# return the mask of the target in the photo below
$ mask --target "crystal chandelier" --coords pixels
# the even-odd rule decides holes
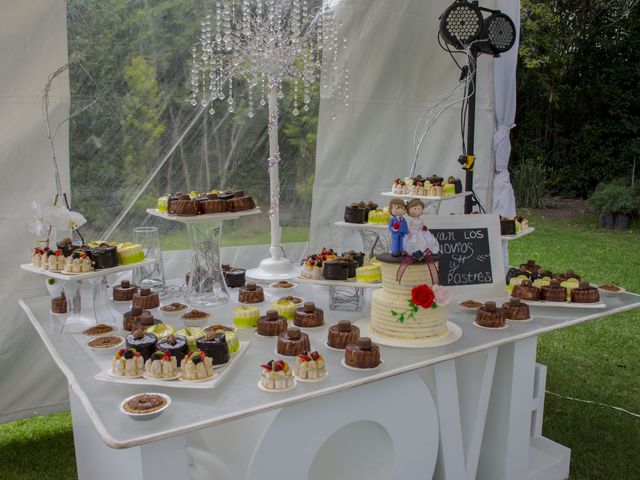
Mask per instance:
[[[190,102],[193,107],[209,108],[210,115],[222,108],[235,113],[237,100],[233,86],[234,79],[246,82],[247,116],[252,119],[256,106],[268,106],[269,157],[267,162],[270,181],[271,258],[262,261],[252,278],[260,279],[291,278],[296,272],[290,262],[282,257],[281,230],[279,223],[279,184],[278,165],[280,161],[278,142],[278,100],[284,97],[283,87],[293,88],[292,115],[300,115],[300,109],[308,112],[311,99],[311,85],[320,80],[322,89],[332,102],[331,115],[333,119],[336,99],[341,99],[348,107],[349,95],[349,69],[345,60],[346,40],[339,33],[340,25],[335,19],[333,10],[319,0],[216,0],[213,10],[207,14],[201,24],[200,41],[192,48],[191,95]]]

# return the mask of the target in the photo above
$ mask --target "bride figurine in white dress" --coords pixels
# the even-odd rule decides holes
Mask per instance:
[[[417,251],[425,252],[428,248],[434,254],[438,254],[440,251],[439,243],[435,237],[424,224],[421,217],[424,209],[424,203],[419,199],[412,199],[407,204],[407,213],[409,216],[408,222],[409,232],[404,241],[404,250],[410,255]]]

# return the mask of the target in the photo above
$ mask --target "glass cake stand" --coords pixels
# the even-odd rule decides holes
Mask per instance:
[[[386,224],[352,223],[342,221],[338,221],[333,224],[338,227],[355,229],[360,235],[363,243],[363,247],[368,259],[374,258],[377,255],[388,252],[389,248],[389,240],[390,238],[388,226]]]
[[[382,286],[382,282],[374,283],[347,281],[316,279],[309,279],[298,276],[294,280],[299,283],[304,283],[329,287],[329,306],[331,310],[346,311],[360,311],[364,303],[365,290],[379,288]]]
[[[67,301],[67,314],[51,314],[64,316],[65,320],[61,331],[65,333],[80,333],[85,329],[100,323],[115,325],[117,320],[109,306],[107,295],[108,284],[107,276],[118,273],[132,270],[150,265],[155,261],[148,259],[141,262],[104,269],[93,270],[85,273],[77,273],[53,272],[35,267],[31,264],[23,264],[19,267],[25,271],[62,282],[62,290]],[[92,287],[91,309],[82,309],[82,286],[87,282]],[[111,314],[111,318],[99,318],[98,311],[107,311]]]
[[[243,217],[260,213],[260,209],[256,208],[250,210],[190,216],[182,216],[172,215],[160,212],[156,209],[147,209],[146,213],[160,218],[185,224],[187,231],[191,254],[191,262],[187,285],[185,289],[184,298],[185,302],[194,307],[204,308],[217,306],[229,302],[230,296],[223,275],[220,259],[220,241],[222,234],[222,225],[225,220],[233,220]]]
[[[393,197],[407,200],[415,198],[422,200],[425,205],[425,213],[427,213],[427,209],[432,209],[436,215],[440,213],[439,212],[441,202],[452,200],[458,198],[463,198],[474,193],[469,191],[463,191],[463,192],[456,194],[445,196],[435,197],[437,196],[432,196],[401,194],[395,194],[392,192],[382,192],[381,195],[387,197]]]

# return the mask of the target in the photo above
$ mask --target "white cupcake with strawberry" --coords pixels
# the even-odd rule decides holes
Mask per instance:
[[[144,370],[145,368],[145,374],[151,377],[160,379],[167,378],[175,378],[177,374],[177,358],[168,351],[155,351],[145,363]]]
[[[116,353],[112,363],[112,372],[114,375],[128,377],[138,377],[144,374],[144,360],[140,352],[139,352],[134,348],[122,348]]]
[[[287,362],[283,360],[271,360],[268,363],[261,365],[262,369],[260,384],[264,389],[277,391],[292,388],[294,385],[294,376]]]
[[[181,361],[182,379],[190,381],[196,381],[205,380],[214,377],[213,363],[211,357],[206,356],[204,352],[200,350],[196,350],[190,353]]]
[[[326,375],[324,357],[316,351],[310,352],[304,351],[296,357],[296,364],[295,373],[297,377],[303,380],[321,380]]]

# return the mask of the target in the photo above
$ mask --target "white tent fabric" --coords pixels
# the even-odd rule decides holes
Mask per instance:
[[[344,205],[355,200],[375,200],[382,205],[388,201],[378,193],[389,190],[393,178],[407,176],[413,159],[412,137],[417,119],[428,108],[454,87],[460,74],[447,53],[437,46],[438,18],[451,0],[425,0],[390,1],[353,0],[334,2],[344,23],[350,57],[351,98],[349,107],[336,106],[336,120],[329,120],[331,102],[323,98],[321,102],[311,225],[311,250],[326,245],[341,248],[363,246],[355,234],[332,226],[342,215]],[[4,307],[0,317],[0,385],[6,386],[0,399],[0,423],[22,417],[66,408],[66,382],[18,306],[16,299],[46,294],[43,281],[16,270],[16,259],[26,258],[25,246],[33,243],[27,228],[31,199],[47,204],[54,194],[53,174],[40,106],[46,76],[67,62],[66,12],[64,0],[38,2],[8,2],[2,12],[0,36],[5,67],[0,74],[2,112],[0,134],[0,162],[5,173],[1,214],[4,277],[0,282],[0,296]],[[484,207],[490,211],[494,185],[494,136],[497,125],[509,125],[508,109],[496,122],[493,77],[498,71],[490,57],[482,56],[479,61],[476,127],[476,168],[473,186]],[[419,159],[417,173],[464,176],[456,161],[460,152],[459,105],[447,110],[428,134]],[[60,121],[70,112],[68,78],[63,76],[55,82],[51,98],[52,119]],[[223,260],[243,266],[255,264],[269,251],[267,246],[223,249]],[[69,184],[68,132],[62,127],[56,143],[65,189]],[[169,252],[164,256],[167,278],[182,276],[187,252]],[[291,260],[300,259],[308,245],[300,244],[285,246]],[[443,203],[441,214],[463,211],[461,199]],[[501,9],[517,19],[517,0],[501,0]],[[36,361],[23,364],[14,360],[25,353]],[[487,0],[482,6],[495,7],[495,0]],[[502,69],[500,75],[508,75],[509,70]]]
[[[352,97],[347,108],[336,108],[336,118],[332,121],[327,113],[331,108],[330,100],[322,98],[319,127],[310,242],[314,248],[333,245],[361,246],[355,233],[346,229],[334,227],[334,222],[340,220],[346,204],[361,200],[373,200],[384,206],[390,199],[380,196],[378,192],[389,191],[394,178],[408,176],[414,158],[413,135],[418,118],[457,84],[460,73],[448,54],[437,46],[437,35],[440,16],[452,0],[425,1],[421,0],[383,1],[354,0],[337,6],[344,24],[351,67],[350,77]],[[490,212],[494,171],[492,140],[495,129],[493,74],[493,59],[483,54],[478,61],[478,87],[475,142],[476,162],[474,178],[474,189],[485,209]],[[442,114],[425,139],[415,172],[427,176],[433,175],[465,177],[457,161],[461,152],[459,103]],[[463,213],[463,200],[442,202],[440,214]],[[482,6],[495,7],[495,1],[487,1]]]
[[[516,73],[520,23],[520,0],[498,0],[496,7],[511,18],[515,24],[517,36],[515,46],[494,61],[494,87],[496,122],[496,131],[493,138],[493,146],[495,157],[495,168],[496,174],[493,187],[493,207],[492,211],[503,216],[513,217],[516,213],[514,192],[509,177],[508,166],[511,150],[509,135],[511,129],[515,126],[514,122],[516,109]]]

